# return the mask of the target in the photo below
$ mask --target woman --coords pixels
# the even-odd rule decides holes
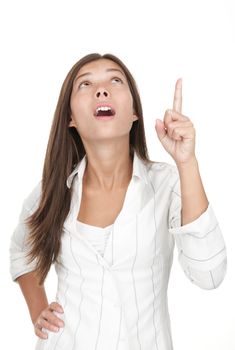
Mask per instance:
[[[175,242],[177,246],[180,265],[191,282],[203,289],[217,288],[225,276],[227,264],[225,243],[212,207],[208,201],[201,180],[195,150],[195,129],[190,119],[182,114],[182,79],[176,81],[173,109],[167,109],[163,121],[157,119],[155,127],[158,138],[167,152],[172,156],[176,165],[151,161],[148,156],[141,103],[136,84],[127,67],[114,55],[89,54],[78,61],[69,72],[62,86],[53,121],[46,153],[42,179],[24,201],[22,211],[11,241],[11,272],[13,280],[18,282],[24,295],[38,339],[36,349],[122,350],[126,349],[167,350],[173,349],[167,299],[167,289]],[[50,267],[54,262],[58,276],[58,287],[55,301],[49,304],[43,284]]]

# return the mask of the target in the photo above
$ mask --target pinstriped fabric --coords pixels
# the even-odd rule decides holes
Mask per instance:
[[[100,314],[98,328],[98,332],[96,340],[95,350],[97,350],[98,343],[100,334],[101,321],[102,317],[103,303],[103,293],[104,277],[105,271],[103,266],[101,266],[102,268],[102,277],[101,294],[101,299],[100,310]],[[98,264],[100,264],[99,261],[98,257],[96,255],[96,257]]]
[[[218,222],[217,222],[214,227],[207,232],[204,236],[198,236],[196,231],[195,233],[193,232],[186,232],[186,234],[190,234],[190,236],[192,236],[197,239],[202,239],[206,238],[208,234],[213,233],[213,232],[218,226],[219,225]]]
[[[121,330],[121,325],[123,314],[123,308],[121,308],[120,321],[119,323],[118,336],[116,344],[115,350],[118,350],[120,338]]]
[[[80,291],[81,299],[79,305],[79,315],[77,323],[76,330],[74,334],[73,340],[73,344],[71,349],[73,350],[77,349],[75,348],[76,344],[76,340],[77,334],[81,320],[81,307],[83,300],[83,294],[82,287],[84,282],[84,278],[81,271],[81,268],[73,251],[72,242],[72,238],[70,233],[70,247],[71,255],[72,255],[75,262],[78,267],[78,268],[80,272],[80,276],[82,276],[82,283],[80,285]]]
[[[58,337],[54,337],[54,333],[52,333],[49,331],[47,331],[50,338],[52,335],[52,339],[48,347],[47,341],[46,341],[39,338],[36,345],[36,350],[54,350],[60,348],[59,345],[59,343],[64,331],[64,329],[63,329],[59,332],[61,333],[56,336]],[[66,287],[64,293],[64,299],[63,306],[66,310],[67,296],[68,285],[66,285],[66,281],[68,277],[68,271],[65,267],[65,279],[64,279]]]
[[[169,346],[170,346],[169,350],[173,350],[173,345],[171,331],[171,325],[169,317],[168,318],[168,325],[167,330],[168,338],[170,343]],[[166,304],[167,311],[166,309],[166,313],[168,317],[169,314],[168,305],[168,301]],[[168,269],[168,275],[170,275],[170,268],[171,268],[169,264]]]
[[[48,345],[47,340],[43,340],[39,338],[36,345],[36,350],[50,350],[61,349],[60,345],[60,341],[63,336],[64,330],[65,329],[61,329],[59,334],[55,337],[53,332],[47,330],[49,338],[51,338],[50,342]],[[64,299],[64,301],[60,300],[61,304],[62,304],[64,309],[66,309],[67,299],[67,295],[68,287],[67,280],[69,273],[67,269],[65,267],[65,276],[64,280],[65,286],[63,295]]]
[[[120,338],[121,330],[121,325],[123,312],[123,308],[121,306],[121,311],[118,331],[118,338],[117,338],[115,350],[118,350]],[[111,258],[111,264],[113,265],[114,260],[113,256],[114,248],[114,233],[115,225],[112,226],[111,235],[111,251],[112,249],[111,255],[112,253]]]
[[[137,317],[136,329],[137,341],[139,345],[139,349],[141,350],[141,345],[139,335],[139,328],[138,330],[139,324],[139,311],[137,299],[136,292],[135,279],[134,274],[133,272],[136,259],[137,255],[138,245],[138,237],[137,218],[136,216],[135,235],[135,240],[136,244],[135,253],[132,266],[131,268],[132,282],[134,287],[135,299],[135,304],[137,312],[138,318]]]
[[[225,245],[221,250],[212,256],[206,259],[197,259],[187,256],[183,251],[181,252],[182,254],[183,255],[189,259],[192,260],[196,261],[201,262],[209,261],[210,260],[218,255],[226,249]]]
[[[66,288],[65,286],[64,299],[63,306],[64,310],[66,310],[67,302],[67,293],[69,285],[68,286],[67,279],[69,275],[69,272],[67,268],[65,267],[66,274],[65,277],[65,283],[64,281]],[[57,347],[64,332],[64,328],[63,328],[58,338],[55,343],[53,350],[55,350]]]
[[[149,179],[151,187],[153,192],[154,200],[153,214],[155,230],[154,237],[154,252],[156,252],[156,248],[157,232],[156,218],[155,215],[156,210],[155,195],[155,190],[153,185],[150,179]],[[158,346],[157,335],[157,331],[155,323],[155,318],[156,320],[155,314],[155,310],[154,303],[153,304],[153,322],[155,333],[155,342],[156,350],[160,349],[159,348]],[[152,267],[151,265],[152,275],[152,281],[154,298],[154,302],[155,302],[156,298],[156,294],[155,293],[153,277],[154,275],[153,271],[153,267],[155,264],[153,259]],[[156,258],[156,255],[154,255],[154,259]]]
[[[213,277],[212,272],[213,271],[209,271],[211,276],[212,281],[214,288],[216,288]]]
[[[111,264],[113,265],[114,260],[113,257],[113,253],[114,249],[113,244],[114,239],[113,241],[114,235],[114,225],[113,225],[111,237],[111,243],[112,253],[111,251],[112,255]]]
[[[157,235],[158,233],[156,215],[157,210],[156,203],[156,195],[166,180],[168,178],[166,178],[161,182],[156,190],[155,189],[153,184],[149,176],[148,177],[149,183],[151,187],[153,194],[154,203],[153,210],[153,214],[155,230],[154,235],[154,250],[156,253],[157,245]],[[153,323],[155,331],[155,349],[157,350],[161,349],[159,347],[157,338],[158,338],[157,330],[155,322],[156,317],[155,316],[155,311],[154,302],[153,305]],[[173,345],[172,341],[171,332],[170,320],[168,318],[168,326],[170,327],[167,327],[168,339],[170,347],[170,348],[166,350],[173,350]],[[153,259],[152,268],[151,266],[152,272],[152,283],[153,287],[154,301],[158,299],[161,296],[155,293],[153,277],[154,277],[153,268],[155,264]],[[167,318],[169,313],[168,310],[168,305],[166,302],[166,312]],[[167,275],[171,274],[170,273],[171,265],[168,265],[168,270]],[[164,273],[163,266],[160,270],[159,274],[163,274]],[[158,258],[155,254],[154,259]],[[180,204],[178,208],[182,208]],[[176,181],[179,182],[179,179]]]
[[[175,241],[178,249],[180,263],[190,281],[205,289],[216,288],[224,278],[226,267],[226,249],[220,229],[211,205],[207,209],[198,219],[184,226],[180,225],[181,211],[180,181],[176,168],[164,162],[157,162],[150,168],[134,153],[133,174],[122,209],[113,226],[113,231],[102,256],[76,228],[75,222],[78,212],[81,198],[82,180],[86,162],[84,158],[69,177],[67,183],[73,194],[70,211],[63,227],[64,232],[58,268],[58,302],[62,302],[64,309],[65,327],[59,334],[51,333],[48,341],[38,342],[37,350],[129,350],[173,350],[167,300],[167,288],[173,257],[173,250]],[[12,276],[17,276],[33,268],[25,265],[24,254],[26,250],[25,243],[27,233],[21,220],[13,237],[12,248]],[[39,187],[24,201],[23,216],[27,214],[26,209],[36,206],[39,195]]]

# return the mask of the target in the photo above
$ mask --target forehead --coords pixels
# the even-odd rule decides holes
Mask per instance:
[[[82,67],[81,67],[77,73],[77,76],[84,73],[89,72],[94,73],[100,71],[106,71],[106,69],[114,68],[115,69],[119,69],[125,76],[125,74],[122,68],[115,62],[111,60],[107,59],[98,59],[98,60],[87,63]]]

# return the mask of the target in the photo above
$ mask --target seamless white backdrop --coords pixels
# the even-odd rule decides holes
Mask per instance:
[[[204,186],[209,200],[212,204],[224,235],[228,253],[228,269],[225,279],[218,289],[207,291],[199,288],[187,280],[178,263],[176,249],[169,284],[168,294],[174,346],[174,350],[235,350],[234,334],[235,316],[234,251],[234,170],[234,123],[235,39],[235,6],[232,0],[199,0],[129,1],[125,0],[113,1],[108,0],[92,1],[47,1],[11,0],[0,3],[1,62],[0,67],[1,118],[1,223],[2,231],[0,236],[1,314],[0,322],[1,342],[6,350],[19,349],[32,350],[36,341],[26,305],[18,285],[11,281],[9,270],[9,245],[11,235],[16,225],[23,200],[40,179],[51,124],[61,85],[68,71],[77,60],[91,52],[112,53],[121,58],[135,77],[142,100],[147,143],[151,159],[174,162],[161,146],[154,127],[156,118],[163,118],[165,110],[172,107],[174,87],[177,78],[183,77],[183,114],[191,118],[196,130],[196,152]],[[56,274],[52,268],[46,282],[49,301],[54,300],[56,285]]]

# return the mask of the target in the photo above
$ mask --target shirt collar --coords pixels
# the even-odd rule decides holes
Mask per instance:
[[[139,158],[135,150],[134,149],[133,168],[133,176],[137,176],[140,180],[143,180],[147,185],[148,183],[147,166],[142,159]],[[78,181],[82,181],[83,175],[86,167],[87,159],[87,155],[85,154],[81,160],[76,166],[72,172],[68,177],[66,183],[68,188],[70,188],[74,177],[76,176],[74,175],[78,175]]]

